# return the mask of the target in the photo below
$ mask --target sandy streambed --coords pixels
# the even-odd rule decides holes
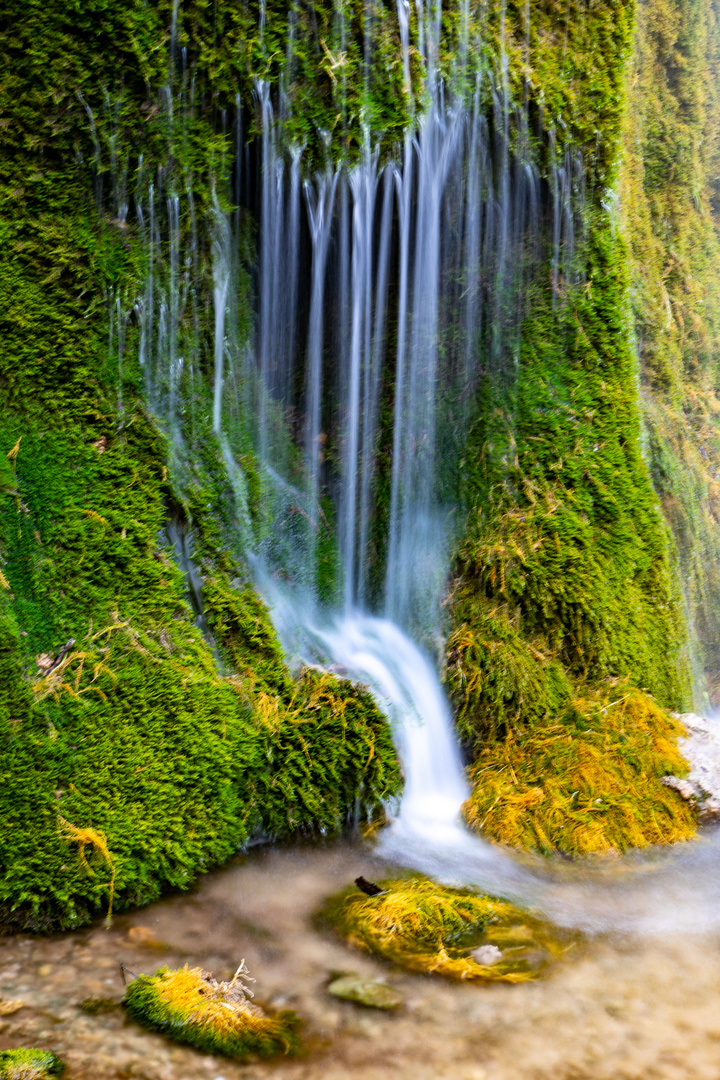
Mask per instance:
[[[576,947],[545,981],[520,985],[465,985],[398,972],[313,930],[311,914],[327,895],[347,885],[356,875],[383,876],[385,869],[360,848],[346,844],[321,848],[257,851],[227,869],[207,876],[192,893],[172,897],[141,911],[116,917],[109,931],[103,925],[52,938],[17,937],[0,939],[0,999],[25,1002],[20,1010],[0,1018],[0,1049],[21,1045],[52,1049],[68,1062],[70,1080],[264,1080],[271,1077],[286,1080],[395,1080],[641,1080],[720,1080],[720,934],[681,932],[647,940],[602,938]],[[274,1007],[292,1007],[306,1019],[307,1054],[299,1059],[241,1065],[176,1046],[128,1021],[118,1004],[123,994],[119,962],[136,972],[152,972],[161,965],[201,965],[226,979],[244,957],[254,977],[258,1000]],[[329,974],[340,970],[383,977],[404,996],[405,1006],[391,1015],[335,1000],[326,991]],[[92,1015],[80,1006],[89,999],[105,999]]]

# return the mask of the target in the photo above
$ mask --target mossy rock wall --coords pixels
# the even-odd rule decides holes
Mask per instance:
[[[296,680],[287,667],[264,606],[254,590],[226,508],[232,502],[221,450],[201,416],[206,441],[192,468],[187,468],[143,401],[144,376],[132,354],[134,326],[128,325],[128,366],[121,374],[108,350],[108,290],[132,289],[142,271],[135,235],[114,216],[121,198],[109,158],[97,158],[93,134],[104,155],[134,139],[154,167],[172,153],[163,124],[153,122],[153,109],[166,77],[171,6],[27,4],[21,20],[0,24],[4,58],[0,95],[8,121],[0,133],[0,323],[0,772],[0,925],[44,929],[79,925],[97,913],[151,901],[166,887],[186,887],[197,874],[239,852],[250,836],[329,835],[376,811],[399,786],[398,768],[386,722],[367,693],[340,679],[311,672]],[[208,580],[208,637],[201,635],[166,528],[173,519],[191,536],[200,572]],[[223,94],[223,66],[211,42],[232,42],[202,7],[185,12],[205,84]],[[210,211],[206,164],[218,148],[211,106],[197,123],[184,164],[198,170],[198,217]],[[73,638],[60,666],[48,672],[47,663]],[[200,319],[210,320],[205,296]]]
[[[720,35],[717,5],[709,1],[660,4],[647,0],[639,4],[633,56],[628,73],[629,97],[620,188],[621,217],[630,255],[631,297],[639,357],[646,451],[654,485],[675,541],[691,643],[693,672],[698,708],[717,703],[720,680],[720,577],[720,518],[718,478],[720,409],[717,398],[720,345],[720,253],[718,183],[720,123]]]
[[[655,492],[641,413],[628,240],[620,228],[617,200],[621,171],[627,79],[633,44],[635,8],[613,6],[614,32],[608,37],[605,19],[611,9],[599,8],[567,30],[580,59],[587,41],[606,45],[584,68],[586,79],[570,76],[572,95],[563,112],[580,147],[587,151],[576,116],[594,115],[599,152],[586,161],[587,181],[581,215],[584,231],[576,244],[572,277],[534,276],[513,355],[507,357],[501,378],[488,366],[461,465],[462,487],[468,511],[466,532],[458,549],[451,591],[452,624],[448,644],[448,680],[467,738],[481,739],[553,720],[577,681],[596,683],[621,678],[650,691],[664,708],[688,708],[692,695],[691,667],[678,557]]]
[[[5,922],[33,926],[72,925],[107,907],[111,881],[116,905],[144,902],[232,854],[256,828],[269,835],[338,829],[362,806],[368,813],[400,783],[386,725],[365,691],[311,671],[293,679],[251,580],[225,507],[232,503],[220,446],[212,434],[206,399],[198,399],[202,448],[191,469],[151,416],[134,323],[128,320],[125,368],[107,345],[112,298],[134,295],[145,271],[138,229],[125,218],[140,152],[148,175],[172,174],[193,187],[200,232],[196,336],[199,369],[211,370],[212,276],[207,241],[216,202],[229,209],[229,191],[211,182],[230,154],[229,118],[239,103],[252,136],[258,125],[257,81],[284,82],[293,103],[286,136],[307,145],[308,163],[327,159],[354,161],[368,123],[387,158],[425,102],[417,55],[405,87],[394,12],[378,4],[372,13],[376,71],[364,80],[359,42],[366,8],[347,4],[345,72],[338,75],[339,27],[326,3],[296,10],[292,28],[284,4],[254,5],[184,3],[174,25],[172,3],[28,3],[20,19],[0,22],[0,96],[7,121],[0,129],[0,712],[3,759],[0,901]],[[636,199],[634,234],[621,235],[614,204],[635,6],[608,0],[589,11],[580,3],[473,6],[470,19],[490,122],[497,86],[530,118],[530,141],[544,172],[545,204],[554,153],[581,152],[588,180],[580,274],[574,284],[538,278],[528,296],[519,352],[502,358],[499,378],[485,363],[475,417],[460,463],[468,526],[455,560],[449,657],[452,691],[470,739],[549,718],[582,680],[628,677],[670,708],[687,705],[690,683],[678,570],[643,450],[629,289],[660,342],[660,307],[638,303],[641,264],[654,297],[664,274],[665,209],[648,194],[664,166],[652,145],[694,138],[684,129],[653,140],[659,121],[648,105],[635,121],[647,142],[648,178]],[[713,374],[713,353],[694,329],[641,356],[656,421],[652,474],[664,505],[703,506],[703,471],[694,459],[695,494],[684,505],[674,465],[688,442],[682,403],[694,399],[714,433]],[[697,5],[672,23],[683,47],[669,46],[667,94],[698,124],[712,127],[713,98],[701,105],[683,90],[686,66],[711,55],[712,11]],[[200,633],[164,530],[172,517],[190,534],[206,588],[209,639]],[[682,568],[696,567],[687,610],[707,644],[703,670],[712,671],[713,633],[711,574],[694,539],[679,544]],[[702,249],[712,263],[714,234],[707,222],[715,144],[709,139],[701,179],[673,194],[681,213],[688,191],[705,214]],[[238,332],[247,335],[252,307],[253,220],[241,222],[248,257],[237,277]],[[447,12],[438,65],[448,76],[458,69],[461,10]],[[164,87],[195,97],[182,140],[168,122]],[[43,675],[36,658],[55,655],[72,638],[63,666]],[[252,513],[261,494],[248,445],[245,459]],[[661,45],[641,38],[637,54],[647,74]],[[57,819],[98,837],[83,848]],[[715,550],[712,513],[704,525],[705,551]],[[694,530],[668,513],[676,538]],[[678,298],[694,270],[677,277]],[[653,257],[640,259],[643,236]]]

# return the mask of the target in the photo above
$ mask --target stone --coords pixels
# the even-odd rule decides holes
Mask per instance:
[[[691,768],[688,778],[669,776],[662,778],[663,783],[675,789],[686,801],[697,805],[699,818],[702,823],[720,823],[720,722],[690,713],[678,715],[687,731],[687,736],[678,740],[679,749]]]
[[[331,981],[328,987],[329,992],[335,997],[368,1007],[384,1010],[394,1010],[402,1004],[402,996],[380,980],[366,977],[356,974],[346,974]]]
[[[137,925],[129,928],[127,935],[129,941],[133,944],[153,948],[162,948],[163,944],[157,937],[152,928],[142,925]]]
[[[25,1001],[21,999],[16,999],[14,1000],[0,1000],[0,1016],[7,1016],[12,1015],[21,1009],[25,1007]]]
[[[501,960],[503,953],[496,945],[487,944],[474,949],[471,953],[472,958],[481,966],[492,966]]]

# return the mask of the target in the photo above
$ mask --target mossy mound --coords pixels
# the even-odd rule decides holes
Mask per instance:
[[[354,886],[331,898],[318,917],[319,924],[331,927],[351,945],[372,952],[408,970],[445,975],[453,979],[522,982],[539,977],[566,947],[547,925],[505,900],[462,889],[449,888],[422,877],[381,881],[383,892],[372,898],[360,893]]]
[[[81,429],[54,430],[30,416],[21,421],[0,407],[0,452],[9,480],[0,486],[0,739],[3,748],[0,769],[0,920],[8,927],[41,930],[74,927],[103,912],[151,902],[166,888],[186,888],[195,876],[235,854],[252,834],[276,837],[317,832],[327,836],[378,810],[399,785],[399,772],[387,723],[365,689],[314,670],[295,680],[286,664],[264,604],[248,583],[231,586],[246,570],[228,554],[222,523],[201,515],[195,503],[219,503],[210,466],[187,479],[182,494],[196,534],[198,565],[208,584],[208,615],[223,662],[219,666],[187,603],[184,577],[163,531],[175,490],[167,476],[165,443],[140,406],[120,431],[108,419],[89,417]],[[60,660],[57,654],[71,638],[75,641]],[[226,647],[230,620],[235,648]]]
[[[536,848],[546,853],[557,851],[573,856],[594,855],[691,839],[696,829],[695,814],[676,792],[660,782],[664,775],[685,775],[688,768],[677,747],[677,737],[683,734],[682,725],[660,708],[650,696],[619,682],[605,695],[574,699],[555,721],[508,733],[504,740],[493,742],[480,752],[471,773],[473,792],[464,809],[468,824],[493,840],[520,848]]]
[[[0,1080],[47,1080],[47,1078],[59,1076],[64,1070],[64,1065],[60,1059],[50,1052],[34,1049],[20,1049],[0,1052]]]
[[[242,966],[231,982],[217,982],[211,974],[199,968],[190,969],[186,964],[183,969],[173,970],[163,967],[153,976],[139,975],[127,988],[124,1004],[131,1016],[146,1027],[207,1053],[215,1053],[234,1058],[243,1058],[253,1053],[265,1057],[296,1052],[299,1048],[298,1028],[300,1022],[295,1012],[285,1011],[271,1016],[247,998],[249,993],[240,981],[245,973]]]

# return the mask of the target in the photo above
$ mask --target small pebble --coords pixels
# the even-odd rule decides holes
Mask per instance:
[[[471,956],[480,966],[492,966],[502,959],[502,952],[497,946],[488,944],[479,947],[472,951]]]
[[[127,936],[131,943],[155,948],[162,947],[162,942],[160,942],[154,930],[147,926],[141,925],[137,925],[129,928]]]
[[[9,1000],[4,1001],[0,999],[0,1016],[6,1016],[11,1015],[23,1008],[25,1005],[25,1001],[21,999]]]
[[[328,987],[329,992],[334,996],[360,1005],[383,1010],[392,1010],[398,1008],[402,1003],[402,997],[394,990],[379,980],[365,977],[355,974],[348,974],[333,980]]]

